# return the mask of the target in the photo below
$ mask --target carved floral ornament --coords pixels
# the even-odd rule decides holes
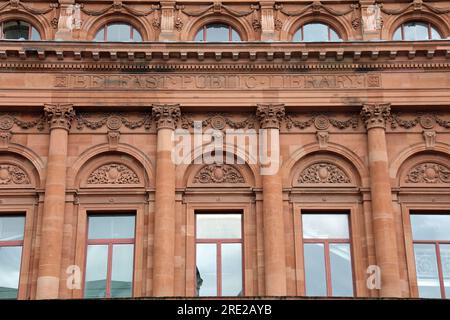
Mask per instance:
[[[51,129],[56,128],[60,128],[68,130],[71,128],[71,123],[75,116],[75,112],[71,104],[46,104],[44,107],[45,116]]]
[[[426,162],[417,165],[410,169],[405,179],[406,183],[416,183],[439,184],[445,184],[450,183],[450,169],[446,166],[438,163],[432,162]]]
[[[30,184],[30,180],[28,176],[25,172],[25,171],[18,167],[18,166],[10,164],[0,164],[0,185],[25,185]]]
[[[92,172],[87,179],[87,185],[110,184],[114,185],[119,184],[139,184],[140,180],[136,173],[132,169],[127,166],[123,164],[117,163],[112,163],[103,165]]]
[[[193,184],[204,184],[225,183],[236,184],[241,183],[245,183],[245,180],[241,173],[235,168],[233,166],[226,164],[212,164],[203,167],[199,171],[195,176],[193,180]]]
[[[346,173],[335,165],[331,163],[327,162],[321,162],[310,165],[301,172],[298,178],[298,183],[303,184],[321,184],[325,183],[332,184],[350,184],[351,180]]]

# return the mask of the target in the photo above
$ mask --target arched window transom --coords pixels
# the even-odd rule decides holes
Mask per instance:
[[[316,42],[337,41],[342,41],[341,37],[340,37],[336,31],[327,24],[314,22],[315,23],[309,23],[302,26],[297,30],[293,37],[293,42]]]
[[[213,23],[215,24],[208,24],[202,27],[197,33],[193,41],[204,42],[236,42],[241,41],[241,37],[237,31],[229,25],[225,24]]]
[[[395,30],[393,37],[393,40],[418,41],[416,40],[434,40],[442,38],[437,29],[428,22],[410,21],[403,24]]]
[[[17,40],[41,40],[40,35],[36,28],[29,23],[24,21],[18,20],[11,20],[0,23],[0,39]]]
[[[110,23],[102,27],[97,33],[94,40],[97,41],[103,41],[124,42],[126,41],[131,42],[142,42],[142,37],[138,30],[132,26],[128,24],[124,23],[120,23],[114,22],[116,23]]]

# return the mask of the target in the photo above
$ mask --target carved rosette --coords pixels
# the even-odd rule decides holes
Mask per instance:
[[[0,165],[0,185],[23,185],[30,184],[30,180],[27,174],[20,168],[14,165],[8,164],[4,164]]]
[[[352,182],[345,172],[335,165],[330,163],[324,162],[320,163],[316,163],[309,166],[300,173],[298,180],[298,182],[307,184],[314,183],[321,183],[344,184],[348,184]]]
[[[44,108],[45,116],[50,126],[50,129],[60,128],[68,130],[70,129],[72,121],[75,116],[75,112],[71,104],[45,104]]]
[[[267,129],[271,128],[275,129],[279,129],[281,121],[285,118],[285,108],[283,104],[274,105],[272,104],[267,105],[259,104],[257,107],[256,115],[259,120],[262,129]]]
[[[193,180],[193,184],[200,184],[223,183],[229,183],[233,184],[240,183],[245,183],[245,180],[241,173],[231,165],[223,164],[212,164],[204,167],[196,174]]]
[[[376,128],[376,127],[385,128],[386,126],[386,122],[390,117],[390,104],[386,103],[384,104],[365,104],[362,109],[361,116],[365,124],[367,129]]]
[[[87,184],[139,184],[140,182],[139,178],[135,172],[127,166],[122,164],[116,163],[110,163],[102,166],[93,171],[89,176],[87,180]]]
[[[158,131],[160,129],[166,128],[174,130],[178,121],[179,121],[181,114],[179,104],[174,105],[153,105],[152,110],[152,114],[157,126]]]
[[[436,163],[428,162],[417,165],[410,170],[406,177],[405,182],[410,183],[432,183],[436,184],[441,183],[450,183],[450,169],[443,165]]]

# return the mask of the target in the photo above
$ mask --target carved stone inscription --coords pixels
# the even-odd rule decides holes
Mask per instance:
[[[120,89],[131,90],[158,90],[165,89],[192,90],[243,89],[247,90],[270,89],[346,89],[373,88],[381,87],[381,82],[380,75],[374,74],[365,75],[345,74],[336,75],[314,74],[303,75],[298,74],[280,75],[261,74],[253,75],[217,75],[209,74],[181,75],[172,74],[168,75],[55,75],[54,88],[90,89],[99,90]]]

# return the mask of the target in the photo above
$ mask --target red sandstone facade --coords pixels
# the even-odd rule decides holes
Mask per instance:
[[[450,134],[450,41],[390,41],[401,24],[412,19],[433,24],[443,38],[450,37],[450,2],[384,1],[381,9],[382,25],[372,30],[362,22],[372,1],[226,1],[220,2],[188,1],[63,1],[0,1],[0,23],[14,18],[29,22],[40,33],[42,41],[0,41],[0,214],[22,214],[26,216],[18,299],[83,298],[83,289],[67,289],[67,268],[72,265],[80,266],[83,275],[86,261],[87,215],[93,212],[134,212],[136,219],[133,279],[133,296],[195,296],[195,212],[240,212],[243,216],[243,267],[245,296],[305,296],[305,278],[301,214],[306,211],[346,211],[350,218],[354,295],[360,297],[418,297],[418,289],[410,217],[411,212],[450,212]],[[281,164],[277,175],[260,175],[259,164],[250,164],[244,149],[237,145],[233,156],[247,163],[233,165],[239,180],[227,179],[222,165],[220,179],[196,180],[207,164],[173,164],[171,133],[177,128],[194,131],[193,120],[200,120],[204,129],[268,129],[279,133]],[[128,22],[140,32],[145,43],[91,42],[100,27],[111,21]],[[315,20],[332,26],[344,41],[336,43],[292,43],[292,36],[302,25]],[[214,21],[231,25],[244,41],[233,43],[191,43],[199,28]],[[369,290],[366,285],[368,265],[381,267],[381,290]],[[67,26],[65,10],[76,3],[79,16]],[[123,166],[127,179],[107,175],[112,166]]]

